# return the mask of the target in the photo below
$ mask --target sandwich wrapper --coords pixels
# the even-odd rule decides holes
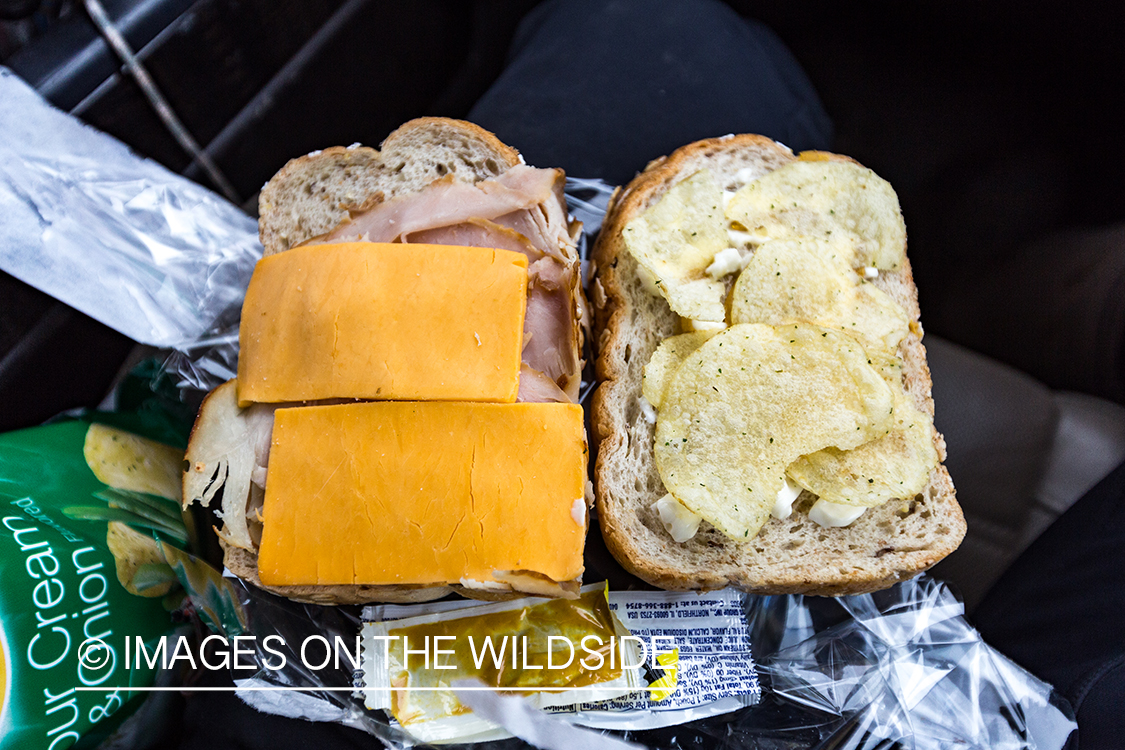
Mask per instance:
[[[1061,747],[1075,726],[1069,706],[1049,687],[985,644],[964,617],[964,607],[947,586],[924,575],[875,594],[832,599],[800,596],[762,597],[727,591],[703,595],[651,591],[620,569],[592,536],[588,544],[586,581],[612,580],[610,603],[659,602],[650,610],[700,612],[681,618],[685,665],[695,642],[702,670],[694,678],[685,668],[676,687],[695,690],[695,705],[662,712],[655,702],[597,716],[586,706],[550,712],[531,708],[517,697],[453,685],[460,701],[513,736],[471,747],[644,747],[798,748]],[[179,386],[181,398],[190,403],[236,371],[238,307],[260,250],[254,221],[209,191],[129,152],[122,144],[49,107],[12,74],[0,68],[0,235],[0,267],[138,341],[168,350],[162,372]],[[353,726],[396,748],[419,745],[381,712],[364,707],[361,675],[346,662],[311,670],[301,660],[298,646],[312,637],[354,643],[365,619],[361,608],[304,605],[269,594],[235,578],[197,569],[181,578],[202,621],[216,633],[251,639],[247,668],[233,673],[241,699],[265,712]],[[567,184],[568,205],[590,235],[597,230],[612,188],[599,181],[572,179]],[[700,621],[723,616],[720,638]],[[639,630],[647,620],[638,617],[628,625]]]

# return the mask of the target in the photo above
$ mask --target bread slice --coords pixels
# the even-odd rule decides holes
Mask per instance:
[[[367,147],[333,147],[291,160],[264,186],[259,195],[259,232],[265,255],[272,255],[330,231],[349,218],[351,211],[359,211],[396,196],[416,192],[444,177],[471,183],[496,177],[522,160],[518,152],[502,143],[491,133],[471,123],[444,118],[419,118],[406,123],[389,135],[378,150]]]
[[[493,134],[471,123],[444,118],[421,118],[407,122],[386,138],[379,150],[366,147],[333,147],[291,160],[262,188],[259,200],[259,232],[265,255],[276,254],[331,231],[356,213],[395,197],[418,192],[442,178],[469,183],[495,178],[524,161],[517,151],[498,140]],[[424,586],[350,585],[269,587],[262,585],[258,577],[255,536],[260,533],[260,519],[255,526],[255,510],[261,506],[261,490],[251,487],[247,501],[224,498],[219,516],[244,512],[248,522],[231,524],[219,533],[226,567],[237,576],[261,588],[295,600],[319,604],[351,604],[377,601],[403,603],[430,601],[456,591],[468,597],[493,601],[532,594],[569,596],[577,592],[579,582],[540,581],[518,570],[512,574],[521,581],[513,586],[527,593],[467,588],[457,584]],[[188,468],[184,476],[184,505],[196,500],[207,507],[233,464],[254,465],[254,444],[260,440],[263,418],[272,430],[272,412],[253,415],[237,407],[232,382],[212,392],[201,407],[188,447]],[[574,267],[573,303],[578,311],[585,310],[576,251],[572,250]],[[580,352],[582,330],[577,330],[570,345]],[[239,484],[251,485],[248,475]],[[580,312],[577,321],[587,325]]]
[[[967,530],[948,472],[939,464],[922,493],[870,509],[847,528],[822,528],[807,517],[815,497],[804,491],[787,520],[770,519],[757,537],[746,542],[735,542],[704,521],[695,537],[682,544],[674,542],[651,506],[666,493],[655,463],[653,448],[655,426],[641,413],[642,371],[661,340],[678,332],[678,319],[664,299],[647,292],[621,237],[623,226],[657,202],[669,188],[706,166],[724,189],[732,190],[798,158],[787,148],[759,135],[738,135],[695,142],[649,164],[629,185],[614,195],[593,252],[593,280],[589,294],[595,310],[598,388],[594,396],[592,420],[596,450],[597,512],[606,546],[627,570],[656,586],[671,590],[716,589],[729,586],[760,594],[801,593],[830,596],[868,592],[884,588],[929,568],[956,548]],[[913,324],[898,350],[904,361],[904,385],[917,407],[932,416],[931,380],[922,339],[916,288],[907,262],[897,272],[881,272],[874,283],[906,311]],[[945,441],[935,429],[933,438],[940,460],[945,460]],[[817,153],[816,158],[846,158]]]
[[[224,565],[236,576],[260,588],[296,601],[322,605],[363,604],[376,601],[401,604],[431,601],[442,598],[451,592],[451,588],[444,586],[416,586],[394,585],[369,586],[365,585],[341,585],[321,586],[311,585],[289,586],[264,586],[258,578],[257,555],[251,551],[232,546],[221,540],[220,544],[224,552]]]

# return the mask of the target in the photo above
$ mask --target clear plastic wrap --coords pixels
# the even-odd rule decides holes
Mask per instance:
[[[1007,748],[1059,748],[1075,726],[1068,706],[1045,685],[987,646],[964,618],[962,605],[945,585],[922,576],[877,594],[838,598],[739,596],[762,686],[760,703],[662,728],[608,731],[560,725],[564,718],[510,704],[511,698],[487,693],[466,694],[464,701],[540,746],[622,747],[612,733],[651,748]],[[205,190],[129,153],[125,147],[48,107],[12,75],[0,69],[0,205],[8,217],[0,228],[0,267],[140,341],[171,349],[165,370],[192,396],[232,376],[236,366],[238,308],[259,249],[253,221]],[[346,664],[311,670],[300,656],[301,645],[315,638],[354,640],[360,629],[359,608],[304,605],[272,595],[238,579],[197,571],[187,578],[195,608],[211,628],[228,637],[251,636],[251,669],[234,672],[240,698],[265,712],[355,726],[394,748],[411,746],[411,740],[354,694],[355,674]],[[583,245],[598,227],[613,188],[596,180],[570,179],[567,191],[569,210],[587,226]],[[612,589],[646,588],[623,571],[593,539],[587,546],[587,580],[610,579]],[[525,741],[514,739],[473,745],[477,748],[525,748]]]
[[[763,689],[761,702],[725,713],[662,728],[623,732],[581,728],[584,746],[597,747],[600,734],[621,736],[649,748],[816,748],[826,750],[882,748],[1061,748],[1075,725],[1070,709],[1050,688],[987,645],[964,617],[963,606],[945,584],[923,576],[878,593],[832,599],[798,596],[737,596],[746,615]],[[380,713],[365,710],[362,696],[352,692],[357,676],[351,668],[309,670],[299,657],[300,644],[315,636],[352,641],[361,626],[358,608],[303,605],[276,597],[236,578],[223,579],[245,621],[233,629],[236,618],[226,618],[228,636],[254,633],[256,674],[237,678],[241,698],[264,712],[321,721],[333,721],[367,731],[395,749],[418,745]],[[564,718],[540,712],[529,717],[505,712],[503,696],[477,693],[462,699],[513,723],[504,726],[519,737],[521,720],[547,729]],[[280,636],[287,657],[284,670],[268,669],[279,658],[261,648],[264,638],[269,634]],[[517,739],[453,746],[486,750],[531,746]],[[307,687],[308,692],[281,692],[262,689]]]
[[[965,619],[963,605],[943,583],[923,576],[875,594],[830,599],[798,596],[750,598],[749,611],[757,654],[768,654],[760,658],[762,673],[776,702],[804,708],[812,716],[823,716],[820,742],[834,748],[890,747],[1042,748],[1061,747],[1075,726],[1068,707],[1043,683],[988,646]]]

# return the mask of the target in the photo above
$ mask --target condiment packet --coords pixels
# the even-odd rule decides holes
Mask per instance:
[[[760,702],[761,688],[752,653],[747,621],[742,604],[744,595],[732,588],[706,593],[660,591],[644,592],[609,592],[609,607],[628,629],[646,643],[658,640],[664,650],[676,655],[674,659],[658,656],[656,667],[665,671],[667,689],[637,693],[611,701],[548,709],[553,712],[568,715],[573,722],[596,728],[627,730],[650,729],[675,725],[735,711]]]
[[[603,694],[582,699],[536,701],[537,706],[567,721],[596,728],[624,730],[649,729],[675,725],[739,710],[760,701],[761,690],[752,654],[741,593],[730,589],[705,594],[673,592],[606,592],[609,610],[640,647],[647,690],[636,690],[616,696]],[[364,647],[371,649],[367,628],[377,619],[383,628],[378,635],[387,633],[394,622],[430,621],[456,613],[467,617],[498,607],[477,602],[452,600],[420,605],[379,605],[365,608]],[[458,722],[433,723],[432,733],[405,724],[403,728],[430,742],[468,742],[507,737],[507,733],[483,720],[460,716]],[[388,696],[392,690],[369,691],[368,708],[375,708],[370,697],[374,691]],[[601,589],[601,584],[584,587],[583,592]],[[512,601],[499,606],[524,606]],[[370,688],[372,681],[364,678],[364,686]]]
[[[368,615],[386,616],[388,607],[368,607],[362,632],[363,654],[362,688],[367,708],[387,710],[404,730],[423,742],[477,741],[510,736],[493,724],[472,714],[454,695],[451,686],[456,681],[475,678],[482,685],[474,689],[525,695],[530,704],[543,709],[622,698],[647,686],[643,668],[647,647],[612,615],[604,584],[584,587],[578,600],[531,598],[485,604],[474,602],[393,608],[391,615],[410,609],[413,617],[375,622],[368,621]]]

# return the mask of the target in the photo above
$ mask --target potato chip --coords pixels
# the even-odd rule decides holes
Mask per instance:
[[[885,433],[893,423],[893,395],[856,340],[833,330],[802,324],[775,327],[758,324],[738,324],[715,335],[684,360],[672,376],[663,396],[656,429],[655,454],[658,470],[667,490],[690,510],[705,518],[728,536],[739,540],[755,536],[767,519],[785,479],[785,469],[799,457],[832,445],[846,451]]]
[[[105,425],[94,423],[88,429],[84,444],[84,455],[88,465],[99,481],[112,487],[153,494],[180,502],[184,454],[182,450]]]
[[[894,396],[894,417],[892,429],[887,435],[848,451],[841,451],[830,448],[798,459],[788,470],[791,479],[823,499],[840,504],[873,507],[892,499],[911,497],[924,489],[931,471],[938,463],[938,455],[933,443],[933,421],[929,415],[917,409],[904,389],[902,378],[903,360],[892,351],[876,347],[867,349],[869,361],[888,384]]]
[[[777,325],[792,321],[800,321],[837,329],[876,341],[893,351],[908,332],[909,320],[905,312],[885,293],[856,274],[834,246],[819,240],[767,241],[758,248],[738,278],[731,294],[731,319],[733,323],[762,323]]]
[[[889,184],[873,172],[854,163],[841,161],[795,161],[775,170],[741,188],[726,206],[726,217],[763,241],[805,238],[819,239],[828,243],[854,268],[869,266],[885,270],[897,270],[905,261],[905,226],[896,194]]]
[[[880,505],[892,499],[912,497],[923,490],[938,459],[932,436],[932,423],[928,416],[906,403],[895,412],[906,423],[884,436],[847,451],[828,448],[800,458],[789,467],[788,474],[795,481],[824,500],[839,504],[872,507]]]
[[[643,370],[642,387],[644,397],[654,408],[660,408],[665,390],[672,375],[686,357],[700,347],[706,341],[717,333],[717,330],[688,333],[672,336],[662,341]]]
[[[659,201],[626,225],[622,235],[627,249],[676,313],[685,318],[717,322],[725,319],[725,284],[707,275],[706,269],[713,263],[716,253],[726,248],[728,244],[722,206],[722,191],[708,170],[701,170],[667,191]]]
[[[898,355],[897,351],[875,345],[865,346],[869,362],[876,369],[891,388],[892,392],[895,396],[896,410],[902,402],[913,409],[913,404],[906,395],[903,380],[903,359]]]
[[[159,544],[153,537],[140,533],[123,523],[112,521],[107,524],[107,546],[115,558],[117,577],[122,586],[135,595],[154,598],[166,595],[178,580],[173,570],[168,564]]]

